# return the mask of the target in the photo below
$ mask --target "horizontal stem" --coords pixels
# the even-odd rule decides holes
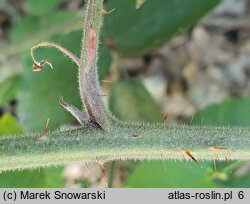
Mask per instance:
[[[187,126],[176,126],[172,127],[168,126],[145,124],[122,124],[115,124],[113,128],[106,132],[96,129],[80,129],[63,132],[52,132],[48,134],[47,139],[43,140],[39,140],[39,135],[28,135],[0,137],[0,171],[24,168],[32,168],[53,165],[60,165],[75,162],[84,162],[95,161],[97,155],[104,161],[122,159],[178,159],[189,158],[183,154],[183,150],[190,151],[193,156],[197,159],[226,159],[224,158],[245,160],[250,159],[250,128],[244,128],[207,127]]]

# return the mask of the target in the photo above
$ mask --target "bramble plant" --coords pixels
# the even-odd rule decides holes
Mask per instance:
[[[28,168],[33,168],[54,165],[60,165],[75,162],[85,162],[94,161],[98,158],[104,162],[119,159],[125,160],[130,159],[176,159],[181,160],[186,157],[192,159],[198,164],[200,159],[211,160],[220,160],[231,159],[246,160],[250,159],[250,128],[193,126],[181,125],[171,126],[163,124],[135,123],[122,122],[114,117],[102,101],[97,69],[98,67],[98,51],[100,35],[103,19],[103,0],[87,0],[85,7],[81,55],[79,58],[65,48],[55,43],[46,41],[31,48],[31,55],[34,62],[33,71],[41,71],[46,64],[53,68],[52,63],[46,60],[37,61],[34,56],[35,49],[42,47],[53,47],[57,49],[74,62],[78,68],[78,73],[80,97],[83,105],[83,111],[65,102],[63,98],[59,99],[60,104],[75,117],[82,127],[74,130],[48,132],[48,121],[45,129],[42,133],[26,134],[16,136],[0,137],[0,171]],[[138,5],[142,1],[138,1]]]

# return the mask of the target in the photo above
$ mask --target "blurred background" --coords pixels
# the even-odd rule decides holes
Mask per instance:
[[[99,65],[99,73],[103,99],[117,118],[126,121],[156,122],[168,125],[177,124],[220,126],[250,126],[250,0],[211,0],[207,1],[189,0],[105,0],[105,11],[115,10],[105,16],[100,44]],[[53,62],[54,70],[47,67],[41,72],[32,72],[32,60],[30,56],[30,48],[43,40],[57,42],[79,56],[80,52],[81,28],[84,0],[0,0],[0,136],[42,131],[46,120],[50,118],[50,130],[63,130],[78,126],[74,118],[58,104],[58,100],[62,95],[66,101],[81,109],[81,103],[77,86],[77,67],[56,50],[49,48],[36,50],[37,59],[45,59]],[[188,159],[181,161],[162,160],[158,161],[118,161],[106,163],[109,187],[250,187],[250,163],[239,161],[217,161],[201,161],[202,169]],[[97,162],[88,164],[73,164],[62,167],[55,167],[0,173],[0,187],[101,187],[106,185]]]

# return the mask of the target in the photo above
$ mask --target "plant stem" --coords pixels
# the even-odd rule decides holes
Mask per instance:
[[[62,132],[52,132],[47,134],[45,139],[41,140],[38,134],[29,134],[18,136],[0,137],[0,171],[11,170],[25,168],[33,168],[54,165],[68,164],[74,162],[84,162],[95,161],[97,156],[104,161],[122,159],[180,159],[193,157],[193,160],[206,159],[236,159],[245,160],[250,159],[250,128],[228,128],[184,126],[176,126],[172,127],[159,124],[136,124],[123,123],[118,121],[112,117],[110,112],[104,106],[100,97],[100,90],[97,73],[98,47],[98,42],[100,29],[102,22],[101,12],[103,0],[87,0],[85,14],[85,20],[83,28],[83,34],[82,49],[79,70],[79,83],[80,95],[90,119],[99,124],[105,131],[95,127]],[[94,35],[96,39],[89,43]]]
[[[229,128],[207,127],[185,126],[168,127],[168,126],[145,124],[115,124],[113,129],[104,132],[98,129],[81,129],[65,132],[57,132],[49,133],[46,140],[39,140],[39,135],[29,135],[2,137],[0,139],[0,170],[10,170],[24,168],[30,168],[54,165],[60,165],[75,162],[84,162],[95,161],[97,155],[104,161],[122,159],[191,159],[184,155],[182,151],[189,150],[196,159],[225,159],[226,156],[229,159],[235,159],[246,160],[250,159],[250,128]],[[228,148],[223,150],[209,148],[214,146]],[[138,137],[133,137],[134,133],[142,135]]]
[[[79,72],[79,86],[81,98],[87,113],[88,113],[91,120],[97,123],[105,130],[108,126],[109,116],[108,112],[104,106],[101,99],[100,92],[100,88],[98,76],[97,71],[98,52],[99,38],[100,29],[102,25],[103,18],[101,12],[103,5],[103,0],[87,0],[85,8],[85,17],[83,27],[83,31],[82,48],[80,61]]]

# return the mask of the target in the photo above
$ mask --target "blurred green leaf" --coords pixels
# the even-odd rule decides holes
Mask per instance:
[[[72,11],[57,11],[57,12],[52,14],[47,17],[46,26],[52,26],[59,23],[63,24],[63,22],[72,20],[72,19],[76,18],[76,13]]]
[[[178,188],[193,187],[193,188],[200,187],[198,188],[205,187],[215,187],[217,186],[213,183],[208,170],[205,168],[202,169],[193,162],[188,162],[174,161],[170,160],[166,161],[162,160],[163,161],[152,161],[148,162],[146,161],[141,164],[129,177],[125,185],[126,187],[141,188],[152,188],[156,187],[161,188],[174,188],[174,187]],[[202,166],[206,166],[206,162],[202,162]]]
[[[16,97],[16,93],[19,85],[20,83],[21,76],[17,75],[13,76],[12,76],[6,79],[1,83],[0,84],[0,105],[7,103]]]
[[[19,134],[22,133],[22,130],[20,126],[17,122],[15,118],[9,113],[5,113],[0,119],[0,136],[3,135]]]
[[[26,0],[26,2],[28,10],[29,13],[35,15],[45,15],[53,13],[62,1],[63,0]]]
[[[202,16],[217,5],[221,0],[211,0],[207,1],[193,0],[156,0],[146,1],[138,11],[135,7],[136,0],[109,0],[106,5],[106,10],[109,11],[115,8],[115,11],[105,17],[104,26],[104,36],[106,40],[111,41],[115,49],[124,54],[139,54],[144,53],[169,40],[173,35],[182,31],[196,23]]]
[[[68,22],[76,18],[76,14],[74,12],[70,11],[58,11],[47,16],[46,20],[45,20],[41,18],[29,15],[25,16],[16,22],[14,24],[11,31],[11,41],[14,42],[20,42],[20,40],[29,40],[30,36],[34,37],[34,35],[39,33],[41,30],[45,30],[49,29],[53,26],[54,27],[57,23],[63,24],[64,22]],[[58,30],[59,34],[62,30]]]
[[[99,52],[98,69],[99,79],[101,80],[108,74],[109,70],[112,60],[111,55],[108,49],[105,44],[100,44]]]
[[[224,181],[221,181],[219,182],[222,187],[237,188],[249,188],[250,186],[250,172],[249,172],[246,174],[241,176],[239,175],[235,175],[231,176],[228,180]]]
[[[240,169],[243,165],[244,166],[243,169],[249,165],[247,162],[245,162],[237,160],[238,161],[230,161],[230,165],[228,165],[226,161],[216,161],[217,171],[214,171],[212,175],[212,179],[214,180],[214,183],[220,187],[225,188],[235,188],[250,187],[250,173],[248,172],[247,171],[239,173],[239,167]]]
[[[48,168],[47,166],[47,168],[32,170],[26,170],[10,172],[5,172],[0,174],[0,187],[3,188],[56,188],[63,187],[63,181],[62,172],[63,168],[61,166],[60,168],[52,167]]]
[[[111,110],[117,118],[127,121],[138,121],[155,122],[159,122],[163,119],[159,108],[142,83],[138,78],[129,78],[131,79],[117,81],[117,82],[113,84],[111,88],[110,107]]]
[[[208,126],[249,126],[250,124],[250,97],[245,97],[247,98],[229,98],[220,103],[211,105],[205,108],[205,109],[198,112],[194,115],[192,122],[193,125],[200,125],[202,124]]]
[[[25,16],[20,20],[16,22],[15,23],[12,28],[11,33],[11,38],[10,36],[12,42],[16,42],[22,40],[22,39],[26,39],[27,37],[37,33],[41,30],[41,23],[39,18],[31,16]]]

